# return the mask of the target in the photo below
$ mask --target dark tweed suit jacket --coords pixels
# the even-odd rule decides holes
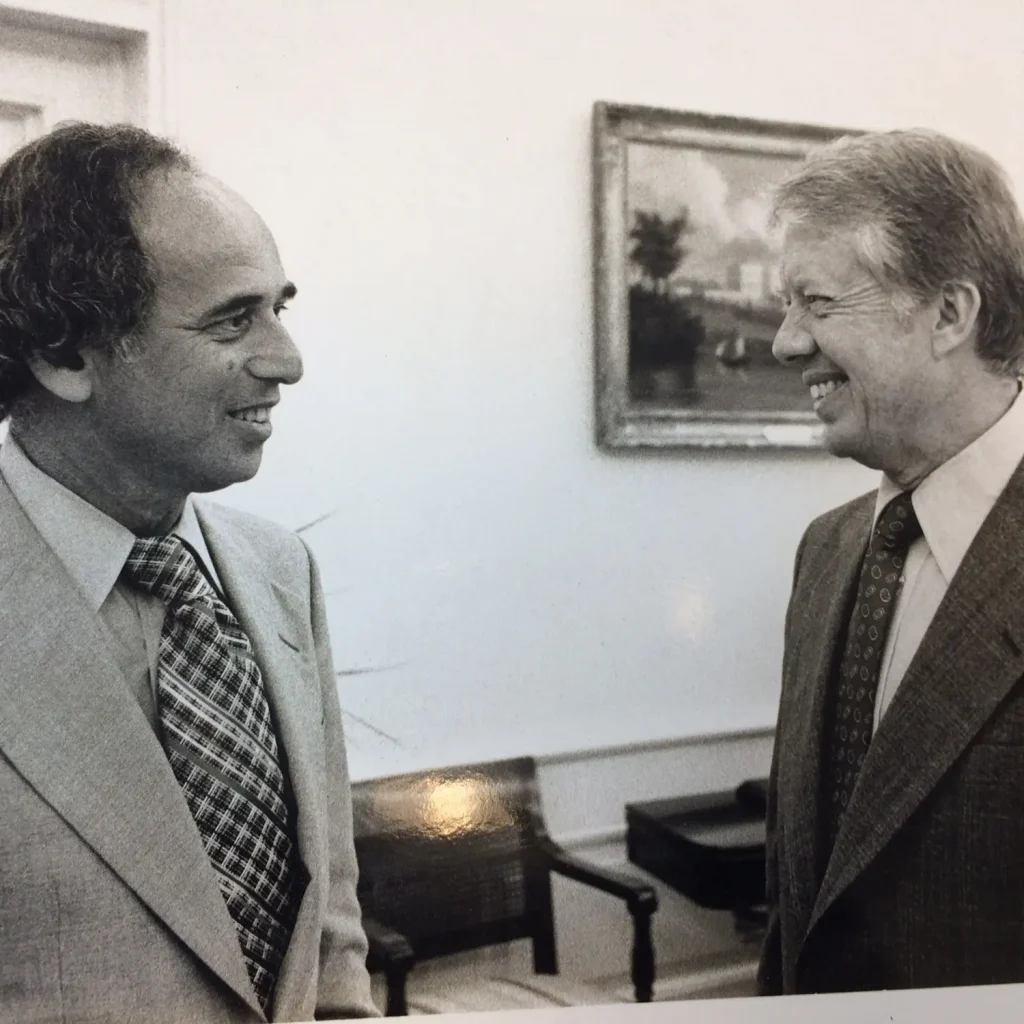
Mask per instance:
[[[876,495],[868,494],[815,520],[805,533],[797,554],[794,586],[786,622],[782,693],[769,791],[768,860],[769,930],[758,977],[762,993],[771,994],[1024,982],[1024,467],[1022,463],[987,518],[955,576],[871,744],[823,879],[816,850],[819,773],[825,694],[858,568],[868,541]]]

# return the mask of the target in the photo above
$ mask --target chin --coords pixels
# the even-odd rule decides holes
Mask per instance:
[[[865,440],[860,434],[842,430],[838,423],[825,426],[823,437],[824,448],[832,455],[838,458],[850,459],[870,468],[877,468],[872,459],[869,446],[865,444]]]
[[[258,456],[254,459],[236,460],[230,464],[213,467],[208,467],[208,471],[199,478],[191,490],[196,493],[209,493],[225,489],[233,485],[245,482],[255,477],[260,467],[262,457]]]

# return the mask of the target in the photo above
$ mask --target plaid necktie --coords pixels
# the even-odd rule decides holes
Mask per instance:
[[[895,604],[903,582],[904,563],[909,545],[923,533],[912,506],[910,492],[904,492],[891,501],[882,510],[863,560],[856,597],[848,627],[838,673],[834,678],[825,722],[822,767],[822,865],[827,864],[838,832],[840,821],[852,794],[872,736],[875,703],[883,655]]]
[[[157,683],[159,714],[167,756],[193,816],[236,929],[249,975],[262,1007],[268,1015],[277,974],[289,942],[301,894],[293,830],[284,796],[284,780],[262,679],[249,639],[197,566],[196,560],[175,536],[137,538],[121,574],[126,581],[167,604],[160,645]]]

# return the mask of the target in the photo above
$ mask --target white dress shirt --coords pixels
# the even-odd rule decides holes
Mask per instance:
[[[37,468],[9,435],[0,448],[0,472],[32,524],[63,564],[110,638],[110,649],[152,727],[157,723],[156,683],[160,641],[165,607],[159,599],[122,583],[118,578],[136,537],[129,530]],[[223,596],[223,591],[191,502],[188,497],[181,516],[171,531],[190,544],[202,561],[202,566]]]
[[[884,651],[875,709],[875,729],[887,710],[957,570],[981,526],[1024,456],[1024,395],[1019,395],[1008,411],[985,433],[926,477],[913,492],[912,503],[924,534],[910,546],[905,563],[904,583],[894,609],[893,620]],[[876,502],[875,523],[884,506],[901,490],[888,476],[883,475]]]

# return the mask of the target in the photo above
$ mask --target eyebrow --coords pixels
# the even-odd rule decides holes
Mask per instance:
[[[258,292],[236,295],[206,311],[205,319],[226,315],[260,305],[264,300],[264,294]],[[277,301],[288,301],[296,296],[298,290],[295,284],[289,281],[283,286]]]
[[[799,276],[795,279],[789,282],[783,274],[781,281],[780,293],[784,295],[791,294],[800,298],[806,298],[809,294],[813,295],[817,295],[827,290],[817,286],[812,280]]]

